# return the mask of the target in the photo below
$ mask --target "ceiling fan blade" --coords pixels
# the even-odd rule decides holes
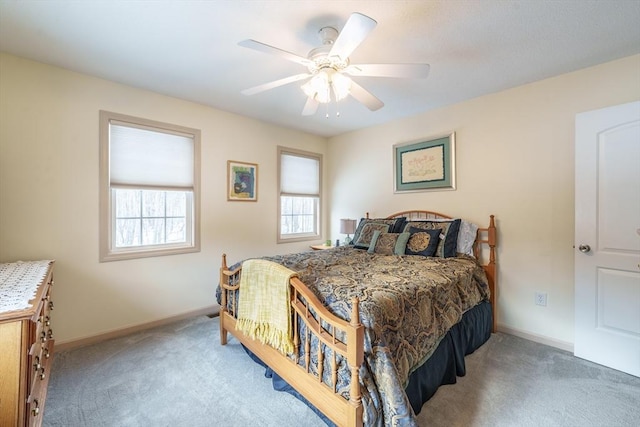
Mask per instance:
[[[247,95],[252,95],[271,89],[291,83],[310,77],[312,75],[307,73],[295,75],[289,77],[266,83],[250,88],[241,91],[242,94]]]
[[[373,29],[377,25],[376,21],[369,17],[359,13],[352,13],[333,45],[328,56],[337,56],[344,60],[353,52]]]
[[[307,66],[313,62],[308,59],[300,56],[290,52],[265,44],[252,39],[242,40],[238,45],[258,51],[265,53],[272,54],[279,56],[290,61],[298,63],[302,65]]]
[[[350,90],[350,95],[363,104],[372,111],[376,111],[384,106],[384,103],[376,97],[361,86],[356,83],[352,80]]]
[[[314,97],[308,97],[303,110],[302,113],[303,116],[308,116],[313,115],[316,113],[319,103]]]
[[[343,70],[343,72],[354,76],[390,77],[393,78],[425,78],[429,75],[430,68],[430,64],[355,64],[349,66]]]

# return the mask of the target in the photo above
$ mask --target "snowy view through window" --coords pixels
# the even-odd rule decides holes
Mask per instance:
[[[317,227],[317,221],[316,217],[317,207],[317,198],[313,197],[301,197],[281,196],[281,231],[282,235],[291,234],[316,233]]]
[[[113,199],[115,211],[114,238],[115,247],[120,248],[157,245],[187,242],[188,217],[187,212],[187,200],[192,193],[181,191],[168,191],[125,189],[113,189]]]

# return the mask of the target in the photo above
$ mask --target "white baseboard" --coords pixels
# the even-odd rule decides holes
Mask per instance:
[[[157,320],[120,329],[113,330],[103,333],[66,341],[55,342],[55,351],[62,351],[97,343],[103,341],[127,335],[155,327],[194,317],[206,315],[218,315],[220,306],[216,305],[210,306],[200,309],[183,313],[166,318]]]
[[[498,332],[512,335],[542,344],[550,346],[569,352],[573,354],[574,350],[574,344],[572,343],[554,339],[544,336],[531,333],[499,324],[498,324],[496,328]]]

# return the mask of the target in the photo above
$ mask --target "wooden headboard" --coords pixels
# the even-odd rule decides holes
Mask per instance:
[[[487,262],[482,265],[487,275],[491,295],[490,298],[493,314],[492,327],[493,332],[496,332],[497,314],[497,269],[496,258],[497,230],[494,215],[490,215],[489,224],[487,227],[479,227],[477,232],[475,241],[473,245],[473,252],[475,257],[479,260],[481,260],[483,245],[486,245],[489,253]],[[437,212],[425,210],[407,210],[387,216],[386,219],[390,219],[404,217],[408,220],[449,219],[458,218]],[[368,211],[365,217],[369,218]]]

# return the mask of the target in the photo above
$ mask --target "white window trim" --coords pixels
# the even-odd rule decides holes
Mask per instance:
[[[323,164],[323,154],[279,146],[277,148],[278,181],[277,190],[278,194],[277,213],[277,243],[287,243],[307,241],[317,241],[322,235],[322,218],[323,204],[322,200]],[[281,158],[282,154],[287,154],[315,159],[319,161],[319,192],[317,196],[317,233],[302,233],[282,235],[281,226],[282,219],[281,216],[281,196],[292,196],[313,197],[307,194],[283,194],[281,191]]]
[[[200,252],[200,150],[201,134],[200,130],[125,115],[106,111],[99,111],[99,168],[100,172],[99,183],[100,187],[99,194],[99,261],[102,262],[180,254],[196,252]],[[111,187],[109,177],[109,125],[111,121],[130,123],[136,126],[143,126],[155,130],[161,130],[170,133],[176,132],[193,136],[194,144],[193,210],[192,212],[193,234],[190,245],[178,244],[171,244],[151,246],[140,246],[112,251],[112,218],[114,211],[111,200]],[[175,190],[175,188],[163,188],[167,190]],[[162,189],[157,187],[153,189]]]

